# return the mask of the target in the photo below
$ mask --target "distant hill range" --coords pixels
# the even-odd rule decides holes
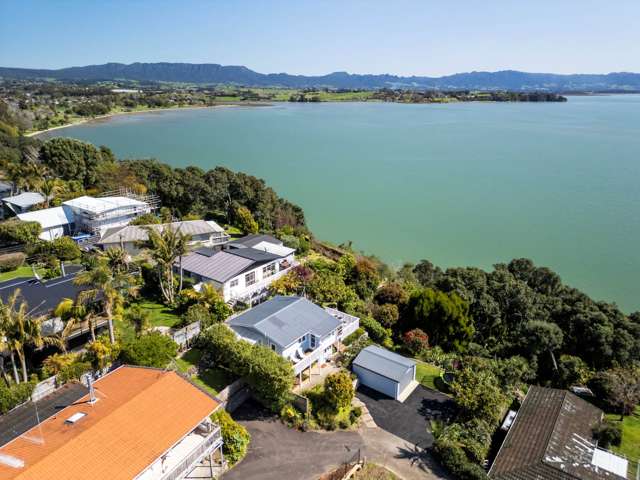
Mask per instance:
[[[231,84],[258,87],[270,87],[360,89],[394,88],[417,89],[464,90],[492,90],[569,92],[640,91],[640,73],[578,74],[565,75],[542,73],[529,73],[509,70],[494,72],[473,72],[437,77],[355,74],[336,72],[321,76],[290,75],[285,73],[271,74],[262,74],[241,66],[224,66],[215,64],[165,63],[135,63],[131,64],[107,63],[108,64],[66,68],[54,70],[0,67],[0,77],[16,79],[35,79],[42,78],[79,81],[123,80],[145,82],[172,82],[202,84]]]

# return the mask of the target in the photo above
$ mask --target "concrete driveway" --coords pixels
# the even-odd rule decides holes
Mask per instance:
[[[223,480],[295,480],[316,479],[322,474],[329,471],[352,458],[365,443],[357,431],[322,432],[301,432],[287,427],[277,419],[265,413],[260,406],[250,399],[235,412],[232,416],[248,429],[252,437],[248,453],[244,460],[223,476]]]
[[[374,421],[379,427],[412,444],[424,448],[431,447],[434,438],[430,432],[429,421],[437,419],[449,419],[455,414],[455,405],[451,398],[443,394],[419,385],[403,403],[397,401],[367,387],[360,386],[356,395],[366,406]]]

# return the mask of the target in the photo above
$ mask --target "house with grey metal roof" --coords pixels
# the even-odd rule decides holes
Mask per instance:
[[[628,478],[635,478],[635,471],[631,471],[628,460],[609,451],[598,447],[593,437],[593,428],[601,423],[604,415],[602,411],[593,405],[568,391],[534,386],[530,386],[526,396],[510,427],[499,451],[489,471],[489,478],[496,480],[535,480],[539,479],[560,480],[624,480]]]
[[[242,248],[226,248],[219,250],[208,248],[202,248],[182,257],[181,262],[176,263],[176,269],[182,268],[183,274],[197,283],[205,282],[213,284],[222,294],[226,302],[234,303],[239,302],[251,304],[266,296],[267,290],[271,283],[288,272],[296,265],[294,254],[295,250],[287,247],[274,245],[274,249],[270,251],[248,247]]]
[[[274,237],[270,235],[264,234],[250,234],[243,237],[236,239],[229,243],[229,246],[233,248],[252,248],[261,243],[266,242],[277,245],[283,245],[283,242]]]
[[[3,198],[2,201],[5,208],[7,210],[13,214],[25,213],[29,211],[34,207],[44,202],[45,198],[43,195],[37,192],[22,192],[20,194]]]
[[[68,207],[63,205],[58,207],[32,211],[18,214],[17,218],[25,222],[36,222],[40,224],[41,228],[40,239],[50,241],[55,239],[72,233],[74,225],[74,216],[72,210]]]
[[[375,345],[371,345],[365,348],[357,355],[352,364],[353,371],[357,376],[360,384],[366,386],[397,400],[404,401],[417,385],[415,380],[416,362],[400,355]]]
[[[239,337],[251,343],[257,343],[267,346],[292,362],[295,374],[300,376],[304,370],[326,363],[335,353],[338,343],[358,328],[359,319],[333,309],[324,309],[303,297],[291,296],[277,296],[227,320],[227,324]]]
[[[152,229],[160,232],[167,228],[179,231],[184,234],[190,236],[189,246],[192,247],[200,246],[205,247],[213,247],[222,245],[229,241],[229,236],[215,221],[196,220],[191,220],[160,224],[154,224],[142,226],[138,225],[130,225],[108,229],[97,244],[104,250],[115,247],[119,247],[124,248],[130,255],[137,255],[141,250],[140,243],[148,240],[148,229]]]

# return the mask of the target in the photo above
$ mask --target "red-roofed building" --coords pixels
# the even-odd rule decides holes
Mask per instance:
[[[0,448],[0,480],[131,480],[174,480],[184,478],[199,463],[222,447],[220,428],[209,420],[210,415],[221,406],[219,402],[174,372],[140,367],[122,366],[94,382],[94,402],[89,394],[74,402]]]

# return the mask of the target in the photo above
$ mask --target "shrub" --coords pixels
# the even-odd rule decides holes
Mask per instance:
[[[365,330],[361,327],[357,329],[343,340],[342,343],[347,346],[351,345],[354,341],[358,340],[365,332]]]
[[[451,441],[443,437],[439,437],[434,443],[432,450],[435,456],[445,468],[459,480],[482,480],[487,478],[486,472],[481,466],[470,462],[463,449]]]
[[[57,377],[59,383],[64,384],[70,381],[80,381],[83,375],[88,372],[91,371],[92,367],[91,363],[86,361],[84,362],[79,361],[71,364],[62,368],[58,374]]]
[[[122,361],[129,364],[151,367],[162,368],[166,366],[176,355],[178,350],[178,346],[171,338],[156,331],[142,335],[127,343],[120,354]]]
[[[160,219],[155,214],[149,213],[145,213],[133,219],[129,224],[130,225],[141,226],[145,225],[158,224],[160,223]]]
[[[305,425],[305,421],[302,414],[291,404],[287,404],[281,409],[280,413],[280,417],[284,423],[291,427],[295,428],[304,429]]]
[[[429,346],[429,338],[427,334],[420,329],[416,328],[405,333],[402,338],[404,344],[407,349],[413,356],[417,356],[424,352]]]
[[[0,223],[0,244],[13,244],[17,243],[24,244],[30,244],[38,241],[38,237],[41,232],[41,225],[37,222],[24,222],[17,219],[11,219]]]
[[[51,376],[56,375],[63,369],[68,367],[79,360],[79,355],[75,353],[54,353],[46,358],[43,362],[42,372],[47,377]]]
[[[0,414],[4,414],[15,407],[23,403],[29,399],[35,386],[34,380],[29,382],[25,382],[18,384],[12,384],[8,387],[4,382],[0,382]]]
[[[221,427],[221,433],[223,440],[223,452],[230,465],[234,465],[243,458],[246,454],[251,437],[246,428],[239,424],[223,409],[221,407],[211,415],[211,419]]]
[[[0,272],[4,272],[11,271],[15,270],[23,265],[27,256],[21,252],[16,252],[14,253],[0,255]]]
[[[370,317],[365,316],[360,319],[360,324],[367,332],[369,336],[374,342],[383,343],[390,339],[390,335],[389,331],[382,326],[379,322],[374,319]]]
[[[202,329],[206,328],[214,323],[214,319],[212,314],[206,306],[201,304],[195,304],[188,307],[180,322],[181,326],[185,326],[200,320]]]
[[[397,322],[399,318],[399,311],[397,305],[393,304],[385,304],[381,305],[374,305],[372,312],[375,319],[385,327],[390,328],[394,326]]]
[[[349,374],[345,371],[341,370],[341,371],[328,375],[324,381],[324,402],[326,406],[335,412],[339,411],[340,409],[349,407],[354,395],[353,383]]]
[[[273,411],[277,412],[287,403],[294,380],[293,370],[290,362],[265,346],[257,344],[252,345],[242,340],[237,340],[233,332],[225,324],[214,324],[199,337],[197,348],[203,351],[203,363],[212,366],[222,367],[243,378],[248,383],[257,399],[265,406]]]
[[[58,259],[64,261],[69,261],[77,259],[81,256],[81,251],[76,242],[69,237],[63,236],[50,242],[50,252]]]
[[[607,449],[612,445],[619,446],[622,440],[622,428],[620,422],[605,421],[593,428],[594,438],[598,440],[598,445],[603,448]]]
[[[97,370],[101,370],[105,368],[116,360],[120,352],[120,344],[111,344],[108,335],[100,335],[96,340],[87,344],[85,355],[85,361],[90,362],[93,368]]]
[[[362,409],[360,406],[356,406],[351,409],[350,416],[350,420],[351,424],[355,424],[362,415]]]

